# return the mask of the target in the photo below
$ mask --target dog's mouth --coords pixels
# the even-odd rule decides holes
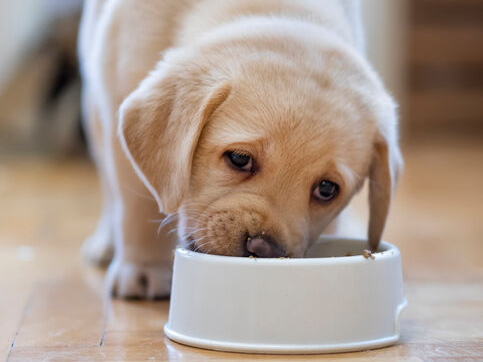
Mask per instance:
[[[274,258],[295,257],[299,254],[294,249],[295,244],[288,243],[288,233],[282,233],[282,227],[251,207],[239,207],[235,210],[225,208],[213,210],[199,210],[181,213],[178,227],[178,232],[180,244],[189,250],[202,253],[226,256],[241,257]]]
[[[237,253],[230,253],[231,256],[262,258],[285,258],[289,257],[285,249],[275,242],[264,233],[251,237],[247,232],[244,237],[241,238],[240,243],[242,247]],[[198,244],[196,240],[193,236],[189,235],[186,238],[185,246],[188,250],[208,254],[218,254],[216,247],[212,250],[205,250],[202,248],[202,244]],[[226,255],[228,253],[222,253],[222,255]]]

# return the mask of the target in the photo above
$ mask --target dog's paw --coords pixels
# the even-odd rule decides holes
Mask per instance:
[[[110,263],[113,258],[114,252],[114,246],[113,237],[110,228],[106,227],[102,227],[101,224],[94,233],[84,241],[82,248],[82,254],[85,260],[89,263],[98,266],[106,267]]]
[[[172,272],[171,266],[161,265],[146,265],[134,263],[130,263],[114,260],[109,267],[106,280],[108,288],[112,296],[127,299],[150,299],[154,300],[168,297],[170,293]]]

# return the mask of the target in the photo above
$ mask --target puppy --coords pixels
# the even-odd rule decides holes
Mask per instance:
[[[177,239],[194,250],[221,255],[269,257],[303,257],[307,249],[348,204],[368,177],[370,210],[369,243],[375,249],[379,243],[402,162],[397,143],[397,120],[394,102],[364,57],[358,3],[350,0],[87,0],[80,32],[80,55],[84,85],[83,100],[86,125],[102,185],[104,206],[97,230],[84,246],[88,259],[100,264],[111,258],[115,244],[114,258],[108,270],[108,283],[114,295],[122,297],[155,298],[169,294],[172,249]],[[177,236],[156,222],[168,216],[168,221],[177,217]]]

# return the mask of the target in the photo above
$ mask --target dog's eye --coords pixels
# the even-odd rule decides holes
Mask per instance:
[[[230,151],[225,153],[226,158],[227,158],[231,165],[240,170],[250,172],[253,170],[253,158],[248,154],[238,152],[234,151]]]
[[[319,183],[319,185],[314,189],[313,193],[314,197],[321,201],[326,202],[330,201],[336,197],[338,195],[339,191],[339,186],[335,183],[331,181],[327,180],[324,180]]]

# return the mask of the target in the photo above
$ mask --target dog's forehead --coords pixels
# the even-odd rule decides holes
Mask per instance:
[[[209,143],[237,144],[259,144],[271,152],[286,153],[290,154],[292,158],[299,156],[304,158],[309,154],[323,154],[329,152],[336,157],[343,158],[352,154],[361,154],[367,144],[370,144],[376,123],[364,106],[357,102],[357,98],[336,90],[328,90],[321,94],[299,94],[295,99],[283,94],[271,95],[262,98],[249,97],[241,99],[235,94],[224,104],[209,123],[205,134]]]

